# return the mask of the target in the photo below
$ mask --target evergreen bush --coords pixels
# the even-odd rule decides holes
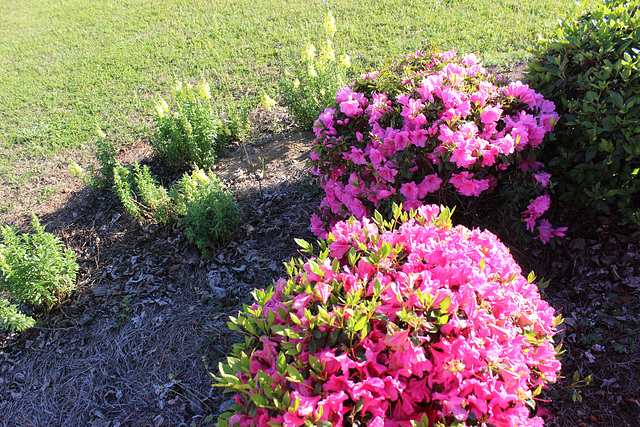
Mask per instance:
[[[569,13],[563,17],[557,29],[547,38],[540,40],[533,49],[534,60],[528,66],[527,75],[531,86],[555,103],[561,116],[555,128],[555,141],[544,145],[542,157],[548,169],[558,181],[557,190],[560,200],[573,209],[588,207],[593,211],[609,213],[611,207],[615,207],[640,228],[640,2],[636,0],[608,0],[583,13]]]

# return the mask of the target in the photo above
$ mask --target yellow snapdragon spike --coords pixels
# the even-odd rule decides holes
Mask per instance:
[[[313,65],[314,64],[309,64],[308,68],[308,72],[309,76],[314,77],[318,77],[318,75]]]
[[[70,161],[69,171],[70,169],[70,174],[75,177],[80,177],[82,176],[84,171],[83,170],[74,160]]]
[[[164,117],[164,111],[160,103],[156,103],[154,107],[155,107],[155,110],[157,117],[162,118]]]
[[[96,132],[99,138],[103,139],[106,138],[106,135],[97,123],[96,125]]]
[[[351,64],[349,55],[344,54],[346,55],[341,55],[339,65],[344,68],[348,68],[351,67]]]
[[[273,99],[268,95],[264,93],[263,93],[261,97],[261,102],[262,106],[266,108],[269,112],[276,104],[276,101]]]
[[[331,38],[333,37],[336,31],[335,20],[331,12],[330,11],[325,15],[324,26],[328,36]]]
[[[177,80],[174,84],[172,88],[172,96],[174,97],[182,91],[182,82],[179,80]]]
[[[303,53],[303,60],[309,61],[313,61],[315,57],[316,48],[315,47],[311,42],[308,42],[306,46],[305,50]]]
[[[197,89],[200,98],[203,99],[210,99],[211,97],[210,88],[209,83],[203,80],[198,86]]]
[[[156,114],[159,118],[163,118],[165,115],[169,113],[169,108],[168,104],[163,100],[165,99],[160,98],[160,100],[155,104],[155,108]]]
[[[161,107],[165,114],[169,112],[169,107],[168,105],[163,98],[160,98],[160,103]]]
[[[293,87],[297,89],[300,85],[300,81],[297,77],[293,82]]]
[[[199,182],[208,183],[210,180],[205,171],[201,170],[202,169],[197,169],[193,174],[192,176],[197,184],[198,180]]]
[[[331,62],[335,61],[335,53],[332,47],[332,42],[328,37],[324,43],[323,43],[321,51],[321,56],[323,61]]]
[[[195,102],[196,101],[195,92],[193,86],[189,83],[187,83],[186,87],[186,91],[185,89],[188,98],[191,102]]]

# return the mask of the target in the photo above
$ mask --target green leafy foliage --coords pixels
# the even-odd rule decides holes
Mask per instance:
[[[8,293],[13,301],[51,308],[66,298],[74,288],[78,267],[75,253],[71,250],[66,248],[59,238],[50,233],[45,232],[36,216],[32,214],[32,222],[33,234],[18,234],[15,228],[8,226],[0,226],[0,232],[2,239],[0,246],[0,293]],[[0,299],[0,324],[13,329],[21,330],[34,325],[31,319],[17,312],[17,308],[4,299]]]
[[[95,155],[98,166],[97,168],[92,165],[88,165],[88,174],[73,160],[70,163],[70,169],[71,175],[79,178],[86,185],[96,188],[106,188],[111,187],[114,183],[114,170],[118,165],[115,145],[111,140],[107,139],[107,136],[99,126],[96,126],[97,136]]]
[[[232,102],[227,104],[226,109],[227,110],[224,116],[221,120],[222,125],[219,131],[219,139],[226,141],[225,146],[234,141],[240,141],[244,139],[250,131],[249,112],[251,111],[253,104],[253,100],[245,95],[241,100]]]
[[[640,1],[607,0],[604,4],[598,4],[591,10],[580,13],[575,12],[565,15],[555,33],[547,39],[539,41],[533,49],[534,59],[529,65],[527,72],[531,86],[556,104],[561,117],[555,129],[556,142],[544,146],[543,157],[549,171],[559,180],[557,189],[561,199],[569,208],[580,208],[586,205],[593,210],[608,213],[614,205],[630,220],[640,226],[640,24]]]
[[[169,206],[170,201],[166,189],[159,185],[155,179],[151,174],[147,165],[141,166],[136,162],[132,168],[127,168],[119,164],[114,168],[114,191],[129,214],[130,214],[140,221],[150,220],[154,222],[163,223],[168,223],[171,219],[171,210]]]
[[[226,191],[217,176],[211,172],[206,172],[197,168],[190,174],[185,174],[169,192],[176,211],[179,216],[179,223],[185,227],[185,235],[188,240],[196,244],[201,249],[205,249],[210,243],[226,243],[232,239],[242,220],[242,214],[232,192]]]
[[[292,70],[285,71],[285,79],[279,83],[279,89],[282,102],[289,110],[300,127],[304,129],[311,130],[315,121],[323,110],[334,103],[337,90],[347,82],[347,71],[350,66],[350,60],[347,54],[336,59],[332,38],[335,32],[335,20],[330,12],[325,16],[324,26],[326,31],[326,38],[321,47],[320,55],[316,57],[316,48],[312,43],[308,42],[298,66]]]
[[[0,298],[0,329],[8,329],[16,331],[22,331],[31,328],[36,324],[34,319],[19,312],[18,307],[7,300]]]
[[[168,191],[157,183],[147,167],[135,163],[131,169],[120,165],[114,169],[114,190],[126,210],[140,221],[149,221],[165,224],[176,221],[183,227],[186,238],[202,249],[213,243],[223,244],[232,239],[242,219],[241,212],[232,192],[226,191],[217,176],[211,172],[196,168],[191,174],[187,173]]]
[[[232,239],[241,222],[242,216],[241,211],[232,192],[225,190],[217,176],[211,172],[206,172],[196,166],[191,174],[187,173],[169,190],[160,185],[147,166],[136,163],[132,166],[125,166],[116,161],[111,173],[113,181],[113,190],[127,212],[141,222],[151,222],[161,224],[180,223],[188,240],[196,244],[201,250],[212,244],[224,244]],[[78,165],[71,164],[72,173],[86,182],[87,176]],[[233,134],[240,133],[245,126],[240,120],[228,130]]]
[[[233,130],[238,129],[237,122],[232,122],[232,127],[225,127],[212,107],[210,102],[211,96],[208,83],[203,80],[197,87],[177,81],[173,89],[174,109],[172,113],[169,106],[162,98],[155,106],[155,114],[154,118],[156,129],[152,139],[152,147],[157,155],[172,164],[181,167],[185,167],[194,164],[200,167],[211,166],[219,155],[223,153],[230,139],[237,133]]]

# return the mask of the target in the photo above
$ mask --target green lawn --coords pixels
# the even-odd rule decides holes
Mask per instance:
[[[526,57],[526,47],[546,25],[553,24],[565,9],[573,7],[573,0],[503,0],[489,1],[467,0],[304,0],[233,0],[0,0],[0,185],[11,185],[42,173],[38,170],[14,173],[15,162],[64,156],[75,149],[90,150],[95,124],[99,123],[109,136],[124,145],[146,134],[154,98],[169,92],[174,77],[196,81],[202,76],[208,78],[218,99],[238,98],[245,94],[256,97],[265,88],[273,94],[283,66],[297,56],[302,45],[308,40],[319,42],[323,34],[322,21],[325,11],[332,10],[339,28],[334,38],[336,53],[349,53],[357,70],[370,69],[389,56],[396,56],[431,45],[456,49],[459,53],[474,52],[490,64],[502,64]]]

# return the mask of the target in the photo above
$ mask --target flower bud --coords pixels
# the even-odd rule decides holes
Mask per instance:
[[[325,15],[324,26],[328,36],[331,38],[333,37],[336,31],[335,20],[331,12],[330,11]]]

